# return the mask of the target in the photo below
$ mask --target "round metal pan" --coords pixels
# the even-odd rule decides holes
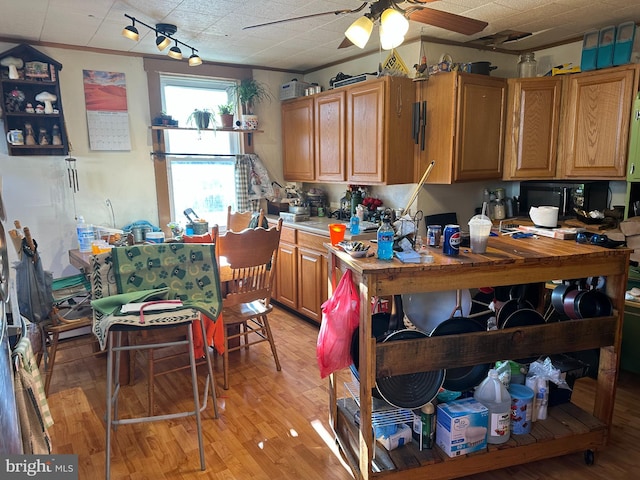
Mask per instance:
[[[582,291],[576,298],[574,304],[574,308],[579,319],[591,318],[611,315],[613,311],[613,307],[610,298],[604,293],[597,290],[590,290],[586,291]]]
[[[413,409],[418,409],[430,402],[435,398],[445,379],[445,369],[426,372],[419,372],[401,375],[381,377],[376,380],[376,389],[383,399],[389,404],[398,408]],[[393,332],[383,340],[385,342],[429,337],[426,333],[416,330],[406,329]]]
[[[514,312],[507,318],[501,328],[514,328],[539,325],[543,325],[545,322],[544,316],[534,309],[524,308],[526,309],[521,309]],[[529,357],[527,358],[512,359],[516,362],[522,364],[526,364],[535,361],[538,357]]]
[[[447,369],[443,386],[447,390],[462,392],[472,389],[485,379],[491,367],[491,363],[465,367],[451,368]],[[473,319],[464,317],[453,317],[446,320],[432,330],[430,337],[448,335],[453,335],[486,331],[486,327],[479,322]]]
[[[427,292],[411,294],[404,294],[401,296],[404,313],[414,326],[423,332],[428,333],[432,331],[439,323],[451,317],[458,305],[457,290],[452,291],[432,292]],[[461,316],[469,315],[471,308],[471,292],[467,289],[461,290],[460,306]]]
[[[533,305],[527,300],[519,298],[514,298],[504,303],[498,312],[496,319],[498,327],[501,328],[508,318],[515,312],[522,309],[534,309]]]

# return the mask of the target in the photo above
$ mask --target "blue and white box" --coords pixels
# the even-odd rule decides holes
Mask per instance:
[[[487,426],[489,413],[487,408],[473,398],[467,398],[437,405],[437,413],[436,443],[450,458],[486,449]]]

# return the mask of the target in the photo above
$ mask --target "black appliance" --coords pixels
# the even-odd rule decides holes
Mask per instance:
[[[609,181],[590,181],[582,182],[560,181],[527,181],[520,184],[520,208],[519,215],[528,216],[529,210],[532,206],[555,206],[559,208],[559,218],[576,217],[575,208],[589,212],[594,210],[603,211],[608,207]]]

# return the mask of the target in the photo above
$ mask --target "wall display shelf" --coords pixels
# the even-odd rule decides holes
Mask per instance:
[[[584,452],[586,462],[593,462],[593,451],[606,445],[610,434],[621,345],[622,321],[630,250],[605,248],[546,238],[533,239],[529,243],[503,236],[491,238],[486,254],[480,255],[465,252],[456,257],[448,257],[433,249],[434,262],[430,264],[403,264],[399,262],[382,262],[374,258],[356,259],[329,245],[329,278],[338,278],[340,273],[350,269],[360,294],[359,349],[360,404],[350,394],[338,399],[337,375],[330,375],[330,422],[339,445],[357,479],[403,479],[407,478],[451,479],[576,452]],[[373,437],[372,426],[376,411],[371,394],[376,378],[474,365],[512,358],[523,358],[586,350],[600,348],[597,385],[590,413],[571,402],[549,407],[548,418],[535,424],[530,435],[513,435],[507,443],[496,446],[490,445],[486,451],[450,458],[437,447],[420,451],[413,442],[390,452],[380,446]],[[606,291],[615,309],[611,316],[567,321],[482,332],[379,343],[372,336],[370,297],[528,283],[543,285],[548,279],[579,278],[607,276]]]
[[[7,141],[7,151],[9,155],[17,156],[34,155],[66,155],[69,149],[64,119],[58,74],[63,65],[26,44],[21,44],[0,54],[0,60],[13,57],[16,68],[2,67],[0,78],[0,94],[2,98],[3,122],[5,134],[13,130],[20,131],[24,140],[22,145]],[[39,95],[44,92],[54,95],[55,100],[44,100]]]

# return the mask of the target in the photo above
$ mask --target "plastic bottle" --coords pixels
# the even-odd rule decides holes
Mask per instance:
[[[509,440],[510,436],[511,406],[511,398],[507,389],[498,377],[498,372],[494,369],[490,369],[487,378],[477,387],[474,394],[474,398],[485,406],[489,411],[487,442],[490,444],[501,444]]]
[[[389,216],[384,216],[382,224],[377,231],[377,257],[381,260],[392,260],[393,256],[393,242],[395,231],[391,225]]]
[[[77,236],[79,248],[79,252],[87,253],[92,251],[92,243],[95,239],[94,235],[94,231],[92,225],[86,224],[83,217],[79,215],[77,226]]]
[[[351,217],[350,222],[350,231],[351,235],[358,235],[360,232],[360,221],[355,211],[354,213]]]
[[[423,449],[431,449],[433,445],[434,438],[435,432],[435,411],[433,403],[429,402],[421,408],[421,421],[422,425],[421,432],[422,440],[421,445]]]

